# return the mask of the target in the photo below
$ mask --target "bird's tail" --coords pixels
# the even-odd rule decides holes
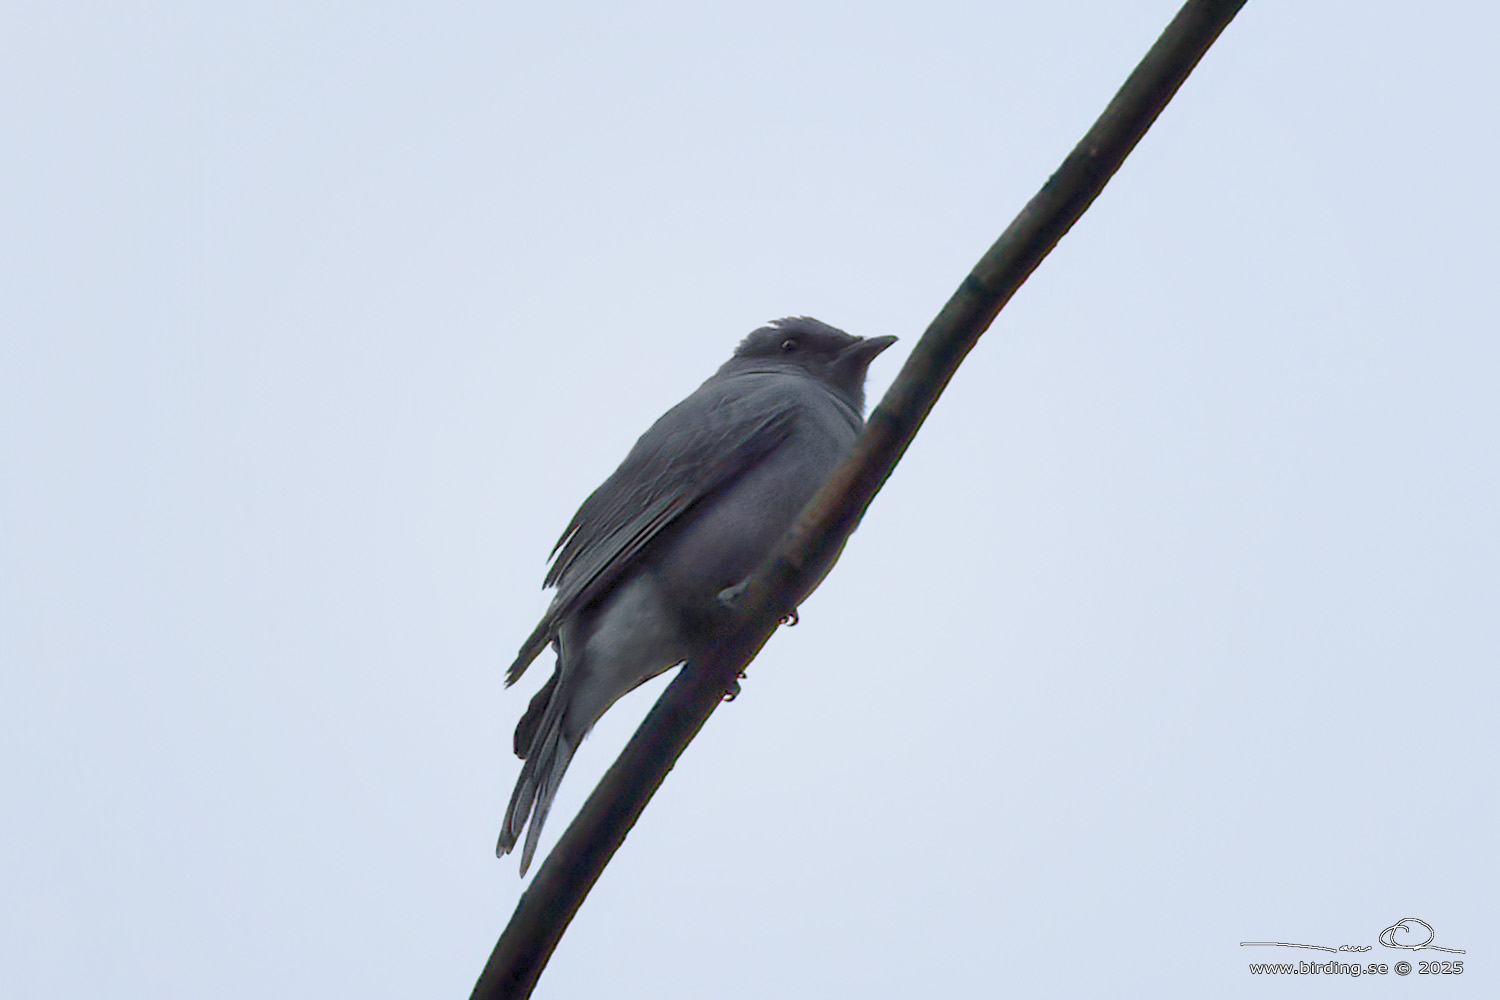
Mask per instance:
[[[503,856],[515,848],[522,830],[530,819],[520,862],[520,874],[525,874],[534,855],[540,833],[563,776],[576,749],[562,731],[564,700],[555,693],[532,737],[518,781],[507,810],[497,846],[497,856]]]

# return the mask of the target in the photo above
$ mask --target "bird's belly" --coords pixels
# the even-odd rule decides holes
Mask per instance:
[[[797,447],[775,454],[734,482],[721,496],[705,499],[687,517],[653,569],[664,587],[691,606],[706,607],[721,591],[742,581],[768,554],[851,445],[855,435],[851,428],[847,434],[811,434],[804,430]]]
[[[572,622],[564,626],[562,637],[564,649],[582,641],[582,654],[572,658],[577,675],[569,685],[573,693],[565,719],[565,733],[576,743],[615,701],[634,688],[687,658],[687,647],[681,635],[681,619],[668,596],[664,594],[653,574],[644,572],[610,594],[581,631]]]

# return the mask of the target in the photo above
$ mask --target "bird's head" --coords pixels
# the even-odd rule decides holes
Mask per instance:
[[[864,407],[864,385],[869,364],[880,353],[896,341],[894,336],[867,338],[856,337],[809,317],[790,317],[777,320],[752,332],[740,343],[731,359],[720,370],[721,374],[763,371],[785,371],[790,368],[802,369],[806,374],[827,384],[842,396],[860,413]]]

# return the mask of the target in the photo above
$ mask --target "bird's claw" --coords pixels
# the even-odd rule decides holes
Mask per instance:
[[[738,679],[731,681],[729,686],[724,693],[722,697],[723,702],[732,702],[741,694],[741,686]],[[746,676],[745,672],[741,671],[737,674],[737,678],[744,679]]]
[[[720,605],[726,608],[731,608],[748,586],[748,580],[717,592],[716,598]],[[779,619],[779,624],[791,627],[799,623],[800,617],[797,609],[793,608]]]

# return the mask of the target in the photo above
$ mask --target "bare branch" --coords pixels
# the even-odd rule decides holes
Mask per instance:
[[[1189,0],[1072,153],[983,257],[929,326],[846,460],[803,511],[788,534],[748,581],[720,647],[709,662],[688,663],[671,683],[534,877],[477,983],[471,1000],[527,997],[577,908],[684,748],[715,709],[725,691],[773,633],[779,621],[818,584],[959,365],[1005,303],[1093,201],[1245,0]]]

